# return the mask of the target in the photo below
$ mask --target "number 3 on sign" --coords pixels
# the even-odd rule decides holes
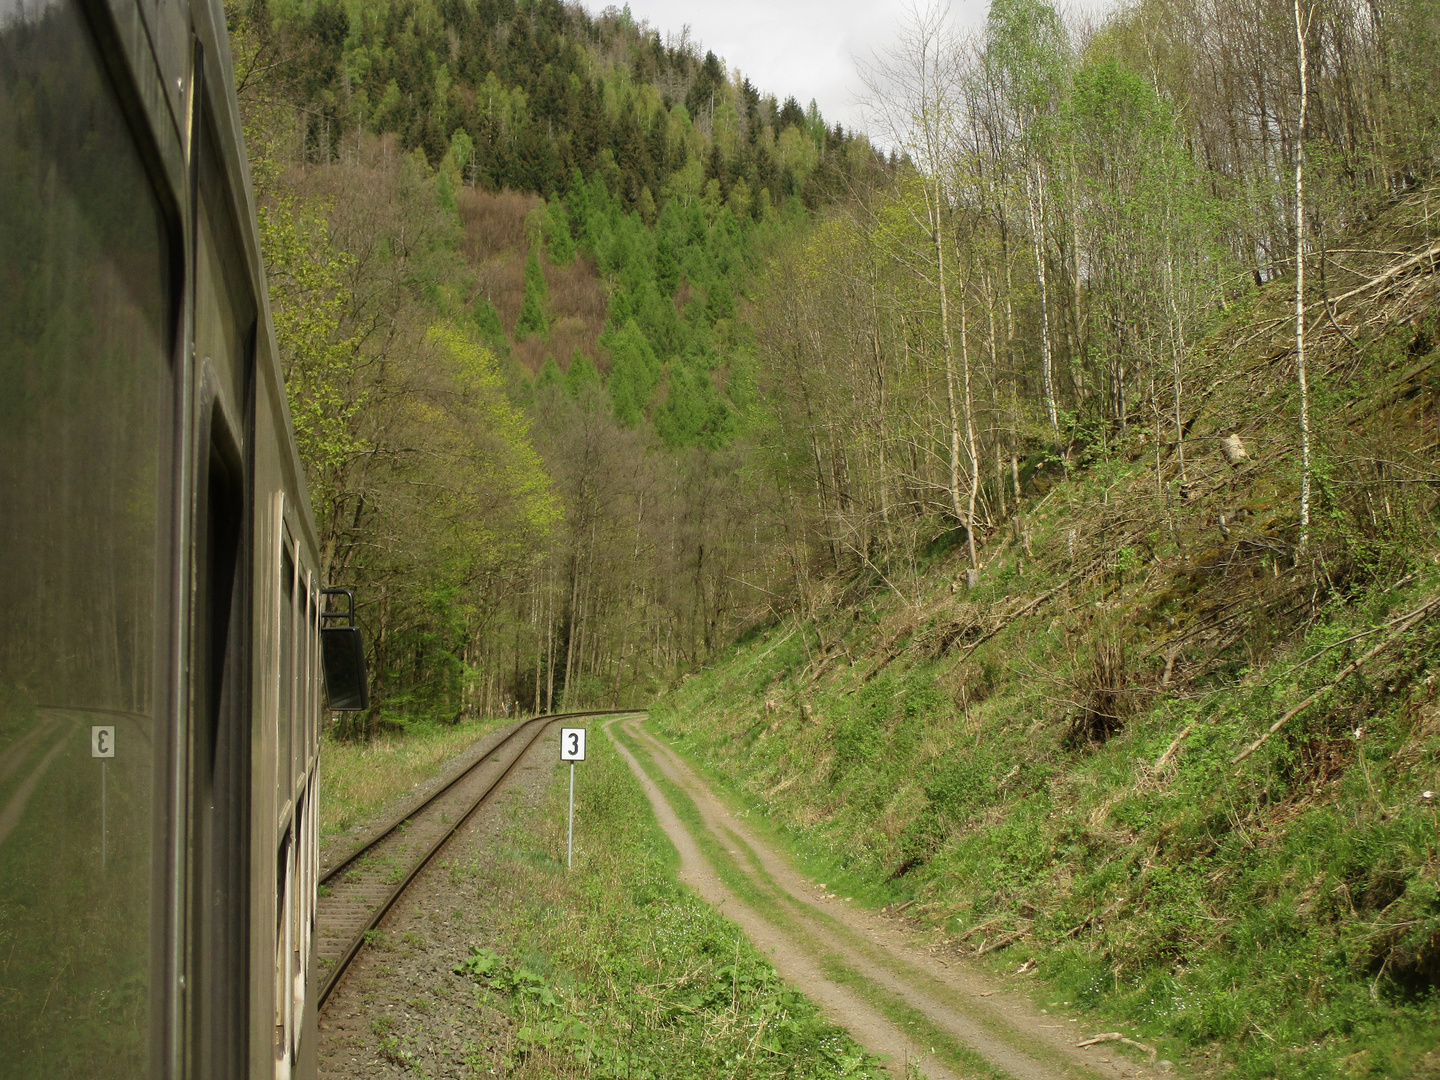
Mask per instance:
[[[586,728],[562,728],[561,735],[561,761],[585,761],[585,748]]]
[[[115,757],[115,728],[111,726],[92,726],[91,731],[92,753],[93,758],[109,759]]]

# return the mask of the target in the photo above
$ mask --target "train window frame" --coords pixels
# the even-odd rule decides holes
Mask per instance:
[[[193,165],[189,339],[195,425],[195,582],[203,588],[192,597],[192,680],[223,680],[224,700],[205,701],[200,716],[192,716],[191,747],[208,748],[213,758],[208,776],[203,761],[190,760],[188,774],[190,812],[186,821],[190,901],[185,943],[187,978],[185,1048],[190,1073],[226,1080],[248,1076],[252,874],[252,802],[255,784],[253,650],[255,419],[260,311],[239,232],[243,203],[238,203],[216,135],[218,114],[199,45],[195,49],[192,137]],[[231,625],[223,658],[204,648],[201,624],[207,620],[209,561],[209,537],[198,535],[213,514],[214,484],[200,482],[223,458],[223,470],[233,476],[231,517],[236,536],[232,576]],[[196,728],[206,722],[215,724],[206,740]]]
[[[275,773],[276,790],[281,799],[278,806],[277,825],[281,832],[288,828],[295,806],[295,716],[297,700],[298,637],[295,616],[295,599],[299,584],[298,578],[300,566],[298,549],[288,522],[282,517],[280,528],[280,556],[278,560],[278,609],[280,624],[276,644],[279,669],[277,682],[279,691],[276,714]]]

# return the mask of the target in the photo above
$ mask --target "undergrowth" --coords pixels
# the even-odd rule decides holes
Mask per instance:
[[[804,866],[874,903],[907,901],[955,949],[1013,968],[1033,958],[1055,995],[1155,1039],[1172,1038],[1191,1048],[1191,1063],[1244,1077],[1440,1076],[1440,827],[1433,789],[1440,789],[1439,618],[1406,619],[1440,594],[1431,526],[1363,534],[1337,498],[1316,528],[1305,563],[1265,508],[1272,485],[1260,474],[1237,494],[1221,482],[1167,526],[1145,461],[1095,454],[1028,509],[1024,532],[994,544],[979,588],[954,594],[937,571],[930,594],[903,601],[881,592],[758,632],[655,703],[651,721],[788,843]],[[1246,500],[1257,512],[1231,515],[1222,534],[1213,508]],[[1236,760],[1270,725],[1313,697],[1249,756]],[[1418,498],[1404,509],[1422,522],[1426,513]]]
[[[1169,422],[1092,434],[1027,462],[1019,505],[1012,497],[983,537],[978,585],[967,587],[964,556],[954,545],[932,545],[912,587],[870,565],[810,583],[814,601],[763,626],[654,704],[651,721],[765,828],[786,839],[801,866],[870,903],[906,903],[954,951],[1012,971],[1035,959],[1046,995],[1152,1038],[1188,1045],[1190,1066],[1237,1077],[1440,1077],[1440,618],[1440,476],[1434,430],[1440,363],[1437,281],[1428,269],[1413,282],[1356,303],[1349,332],[1329,325],[1316,331],[1312,520],[1299,522],[1295,376],[1286,314],[1294,288],[1280,280],[1222,322],[1188,361],[1184,460]],[[1417,247],[1429,228],[1404,200],[1372,226],[1374,248]]]
[[[810,660],[800,635],[777,628],[677,689],[651,711],[657,726],[788,840],[803,862],[832,882],[841,874],[874,902],[912,899],[955,949],[1002,957],[1007,969],[1032,956],[1058,996],[1155,1037],[1171,1036],[1241,1076],[1430,1075],[1440,1024],[1440,901],[1436,888],[1440,827],[1423,791],[1439,786],[1440,708],[1425,661],[1438,643],[1430,636],[1381,671],[1380,708],[1372,712],[1374,686],[1337,691],[1324,709],[1237,768],[1229,760],[1281,702],[1334,674],[1345,654],[1337,649],[1312,664],[1287,695],[1281,659],[1250,679],[1244,692],[1154,701],[1102,745],[1074,747],[1059,703],[1034,672],[1063,666],[1062,646],[1037,638],[998,642],[983,702],[955,694],[951,663],[927,659],[864,679],[862,662],[814,685],[802,680]],[[1318,625],[1287,661],[1364,629],[1408,593]],[[1187,736],[1161,769],[1153,767],[1183,730]]]
[[[437,774],[444,764],[488,732],[508,722],[502,718],[489,718],[453,725],[409,725],[402,734],[383,734],[368,742],[348,742],[326,736],[321,742],[321,837],[327,839],[367,819],[421,783]]]

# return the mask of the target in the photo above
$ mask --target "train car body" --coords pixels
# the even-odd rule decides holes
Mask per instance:
[[[316,894],[322,602],[315,531],[278,365],[221,4],[206,0],[0,0],[0,1074],[9,1079],[300,1078],[315,1073],[314,898]]]

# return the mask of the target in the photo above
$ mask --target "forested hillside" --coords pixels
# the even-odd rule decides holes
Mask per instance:
[[[769,537],[751,527],[744,435],[756,400],[756,352],[746,297],[770,253],[859,178],[893,167],[858,139],[793,101],[778,102],[687,40],[669,40],[613,10],[598,18],[553,2],[480,4],[377,3],[233,7],[230,16],[235,63],[261,205],[262,233],[296,422],[320,518],[328,577],[360,588],[376,679],[377,705],[360,727],[499,711],[503,701],[533,708],[647,697],[675,670],[700,662],[756,604],[746,575],[766,562]]]

